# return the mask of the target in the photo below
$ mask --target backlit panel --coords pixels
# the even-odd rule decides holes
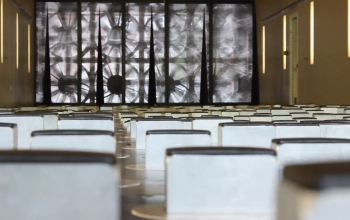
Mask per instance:
[[[214,87],[213,102],[220,103],[251,102],[251,90],[252,68],[252,55],[253,50],[252,41],[253,37],[252,6],[247,4],[215,4],[213,10],[213,57]]]
[[[37,7],[36,22],[36,37],[37,58],[36,69],[37,73],[36,78],[36,102],[43,102],[43,76],[45,69],[45,52],[46,32],[47,24],[46,20],[48,11],[49,23],[49,34],[51,78],[51,101],[54,103],[77,103],[77,57],[78,53],[77,46],[77,3],[73,2],[38,2],[36,6]]]
[[[200,96],[201,68],[203,29],[203,16],[206,15],[206,24],[208,27],[209,16],[206,4],[174,4],[170,5],[169,46],[169,68],[170,94],[169,103],[198,103]],[[208,45],[208,32],[206,32],[207,35],[206,40]],[[209,30],[207,26],[205,30]]]
[[[156,89],[157,103],[165,102],[165,80],[164,57],[165,52],[164,43],[165,37],[164,28],[165,24],[164,17],[164,3],[154,4],[142,4],[129,3],[127,4],[126,29],[126,92],[126,103],[148,103],[149,69],[150,38],[151,10],[153,15],[153,31],[154,41],[156,81]]]
[[[83,103],[94,103],[96,98],[96,87],[97,55],[98,57],[97,48],[98,42],[99,16],[101,21],[101,32],[103,65],[104,101],[106,103],[121,103],[122,99],[122,87],[123,83],[122,78],[121,67],[122,49],[121,51],[122,31],[122,5],[118,3],[81,3],[82,17],[81,21],[82,29],[82,73],[81,77],[82,81],[81,92],[81,99]]]
[[[170,8],[166,9],[164,3],[135,3],[109,2],[101,3],[80,1],[66,2],[36,2],[36,103],[43,103],[43,76],[45,69],[45,57],[46,25],[47,9],[49,16],[51,89],[52,103],[77,103],[79,99],[84,103],[96,103],[97,44],[99,25],[99,15],[101,19],[104,95],[104,103],[148,103],[150,36],[151,13],[153,17],[157,103],[164,103],[167,99],[165,91],[170,91],[169,103],[199,103],[200,93],[202,52],[203,45],[203,21],[205,17],[206,53],[208,78],[211,73],[213,81],[208,86],[209,91],[213,91],[213,103],[232,103],[251,102],[253,35],[252,4],[198,4],[194,3],[180,4],[166,4]],[[213,26],[209,26],[211,17]]]

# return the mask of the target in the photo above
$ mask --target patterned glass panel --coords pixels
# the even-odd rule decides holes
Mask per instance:
[[[213,97],[213,101],[217,103],[251,102],[252,61],[253,48],[252,43],[253,32],[252,11],[252,6],[248,4],[215,4],[213,10],[213,43],[214,75],[215,84]]]
[[[153,16],[153,27],[154,45],[156,68],[155,66],[156,76],[156,89],[157,103],[165,102],[165,80],[164,57],[165,52],[164,45],[165,34],[164,29],[164,3],[155,4],[155,3],[150,4],[140,3],[142,4],[130,3],[127,6],[126,29],[126,64],[125,68],[126,74],[126,103],[148,103],[149,67],[150,37],[151,9]]]
[[[208,24],[209,18],[206,4],[171,4],[170,9],[169,42],[170,40],[169,53],[169,70],[170,92],[169,103],[198,103],[200,95],[201,67],[202,50],[203,28],[203,18],[204,12],[206,17],[206,44],[208,44],[209,37],[208,36]]]
[[[169,4],[169,48],[165,48],[165,16],[163,3],[96,3],[85,2],[81,3],[81,10],[77,11],[77,2],[63,2],[36,2],[36,11],[37,34],[36,43],[37,47],[36,72],[36,102],[43,102],[43,75],[45,68],[46,17],[48,9],[49,19],[51,74],[52,103],[78,103],[78,83],[81,83],[81,103],[95,103],[96,95],[97,49],[99,10],[101,14],[104,88],[105,103],[122,103],[123,83],[122,71],[125,67],[125,103],[148,103],[150,26],[151,10],[153,15],[156,70],[156,87],[157,103],[165,103],[165,86],[169,86],[170,95],[169,99],[170,103],[198,103],[200,94],[202,45],[203,31],[203,14],[206,21],[206,39],[207,51],[212,51],[213,57],[214,90],[213,99],[215,103],[251,102],[253,35],[252,4],[213,4],[212,48],[209,48],[209,20],[207,4]],[[169,84],[165,85],[165,53],[168,49],[169,58]],[[123,18],[125,22],[125,48],[122,48]],[[78,52],[78,35],[82,42],[82,50]],[[122,49],[125,49],[126,62],[122,64]],[[81,66],[81,81],[76,77]],[[78,22],[80,22],[82,32],[78,34]],[[126,9],[124,19],[122,15],[122,8]],[[81,19],[77,22],[77,13],[81,14]]]
[[[122,52],[121,47],[122,37],[122,5],[117,3],[81,3],[81,9],[82,41],[82,73],[81,77],[82,81],[81,92],[81,99],[83,103],[88,102],[95,103],[96,95],[96,88],[97,58],[98,54],[97,52],[99,23],[99,16],[101,23],[101,32],[103,60],[104,103],[122,103],[122,93],[123,83],[121,69],[121,62]]]
[[[37,86],[36,91],[36,102],[43,102],[43,76],[45,69],[45,52],[46,32],[47,24],[46,20],[48,11],[49,19],[49,33],[50,37],[49,41],[50,49],[51,83],[51,101],[54,103],[77,103],[77,22],[77,4],[73,2],[39,2],[36,7],[37,41],[37,62],[36,66],[37,74],[36,82]]]

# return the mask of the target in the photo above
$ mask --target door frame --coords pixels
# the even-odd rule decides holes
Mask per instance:
[[[292,104],[297,104],[299,100],[298,94],[298,90],[297,92],[297,103],[295,103],[293,90],[294,86],[293,79],[294,79],[293,70],[294,66],[293,65],[293,55],[298,61],[298,67],[299,65],[299,39],[299,20],[298,11],[295,12],[289,15],[288,20],[289,34],[288,32],[289,40],[289,66],[288,70],[289,74],[289,104],[294,105]],[[296,17],[297,21],[297,31],[298,29],[297,42],[297,54],[293,54],[293,36],[292,38],[293,32],[293,24],[292,26],[293,21]],[[298,89],[298,85],[299,83],[297,82],[297,89]],[[297,80],[298,80],[299,77],[297,75]]]

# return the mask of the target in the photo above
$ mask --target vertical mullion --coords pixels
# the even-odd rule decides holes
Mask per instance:
[[[209,29],[208,27],[209,35],[209,104],[213,104],[214,82],[213,63],[213,9],[214,5],[212,2],[207,5],[208,9],[209,19]]]
[[[145,74],[144,74],[146,69],[145,66],[145,62],[144,62],[146,58],[144,55],[144,48],[140,48],[139,53],[140,62],[138,63],[139,65],[139,72],[140,86],[141,90],[139,92],[139,103],[142,104],[146,102],[144,102],[145,96]],[[140,24],[138,28],[140,28],[140,25],[144,25],[145,23],[145,10],[146,8],[144,4],[140,4],[138,8],[139,18],[139,24]],[[139,31],[139,42],[145,42],[145,32],[146,30],[141,31],[143,32]],[[142,75],[140,74],[141,72],[142,74]],[[142,77],[142,78],[140,77],[141,75]],[[148,104],[148,99],[147,102]]]
[[[78,104],[81,104],[81,87],[82,81],[81,83],[82,67],[82,37],[81,18],[81,0],[77,1],[77,33],[78,31],[77,38],[78,43],[77,47],[78,51],[77,52],[77,61],[78,65],[77,76],[77,86]]]
[[[125,73],[126,67],[125,69],[126,61],[126,48],[125,50],[126,44],[126,5],[127,3],[123,1],[122,4],[122,45],[121,43],[122,51],[122,75],[123,81],[122,86],[123,84],[122,95],[122,104],[125,104],[126,100],[126,77]]]
[[[165,104],[169,104],[170,94],[170,90],[169,71],[169,34],[170,32],[169,27],[170,17],[169,12],[170,12],[169,8],[170,6],[168,1],[165,1],[164,4],[165,30],[165,58],[164,62],[165,66]]]

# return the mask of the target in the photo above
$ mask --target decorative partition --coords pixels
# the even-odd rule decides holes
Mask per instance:
[[[101,26],[101,33],[103,76],[103,95],[105,104],[123,104],[136,103],[140,104],[148,102],[150,54],[151,16],[153,25],[154,60],[156,84],[156,100],[158,104],[187,103],[199,103],[201,94],[202,52],[204,45],[207,52],[206,57],[209,99],[213,103],[250,103],[252,95],[253,53],[253,4],[185,3],[168,2],[162,3],[136,3],[120,2],[106,3],[75,1],[66,2],[37,2],[36,3],[36,103],[43,103],[44,88],[43,83],[45,68],[46,21],[48,16],[49,31],[51,90],[51,103],[75,103],[80,104],[89,103],[96,104],[98,41],[99,19]],[[205,46],[202,40],[205,32]]]

